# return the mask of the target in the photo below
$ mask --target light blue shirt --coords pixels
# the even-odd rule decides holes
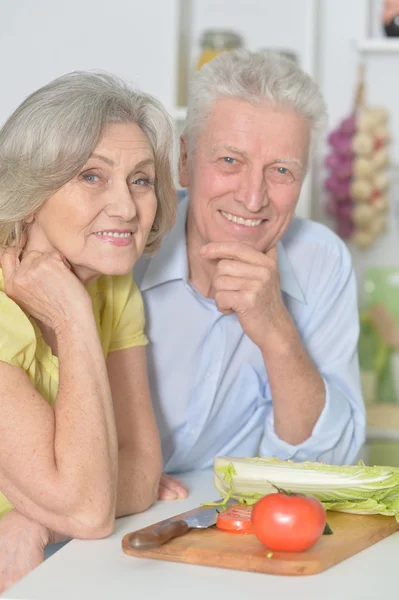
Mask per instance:
[[[215,455],[257,456],[264,455],[299,461],[308,460],[339,464],[351,463],[355,458],[365,438],[365,410],[361,395],[357,350],[359,329],[356,284],[350,256],[345,244],[329,229],[312,221],[295,218],[278,245],[278,261],[283,299],[300,335],[304,346],[324,379],[326,390],[325,405],[310,438],[295,447],[278,438],[274,430],[272,397],[263,358],[259,348],[245,335],[235,314],[224,315],[218,311],[214,301],[200,295],[189,282],[185,230],[188,200],[180,201],[175,227],[164,239],[161,249],[153,258],[141,258],[133,273],[143,295],[147,321],[147,334],[150,341],[147,350],[150,387],[161,438],[165,471],[171,473],[212,466]]]

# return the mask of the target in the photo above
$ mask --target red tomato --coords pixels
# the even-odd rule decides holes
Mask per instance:
[[[253,532],[262,543],[272,550],[277,551],[300,552],[313,546],[323,533],[326,523],[326,517],[324,509],[320,501],[313,497],[300,495],[291,495],[280,492],[268,495],[260,499],[254,506],[252,512],[252,522]]]
[[[244,505],[237,504],[218,514],[216,526],[220,529],[231,532],[242,533],[252,533],[251,516],[252,508]]]

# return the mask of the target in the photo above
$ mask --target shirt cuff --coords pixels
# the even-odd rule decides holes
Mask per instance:
[[[354,460],[364,440],[364,420],[360,415],[353,415],[349,399],[345,394],[323,378],[326,391],[325,404],[309,438],[298,445],[293,445],[280,439],[274,429],[274,421],[273,410],[267,417],[264,436],[261,443],[260,452],[262,456],[274,456],[283,460],[291,459],[295,461],[322,461],[334,464],[348,464]],[[360,431],[355,436],[355,421],[358,416],[358,427]]]

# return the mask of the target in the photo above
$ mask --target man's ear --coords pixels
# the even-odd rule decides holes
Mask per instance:
[[[179,158],[178,169],[179,183],[181,187],[185,188],[189,186],[189,178],[188,155],[188,149],[187,140],[185,136],[181,135],[180,138],[180,154]]]

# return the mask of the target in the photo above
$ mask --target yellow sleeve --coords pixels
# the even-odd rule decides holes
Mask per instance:
[[[0,360],[9,364],[20,367],[27,373],[35,357],[36,343],[36,337],[34,329],[28,318],[21,308],[11,299],[4,292],[0,291]]]
[[[120,350],[136,346],[146,345],[148,341],[144,331],[145,321],[144,308],[141,294],[131,274],[124,276],[113,277],[113,293],[114,311],[112,333],[109,348],[109,352]]]

